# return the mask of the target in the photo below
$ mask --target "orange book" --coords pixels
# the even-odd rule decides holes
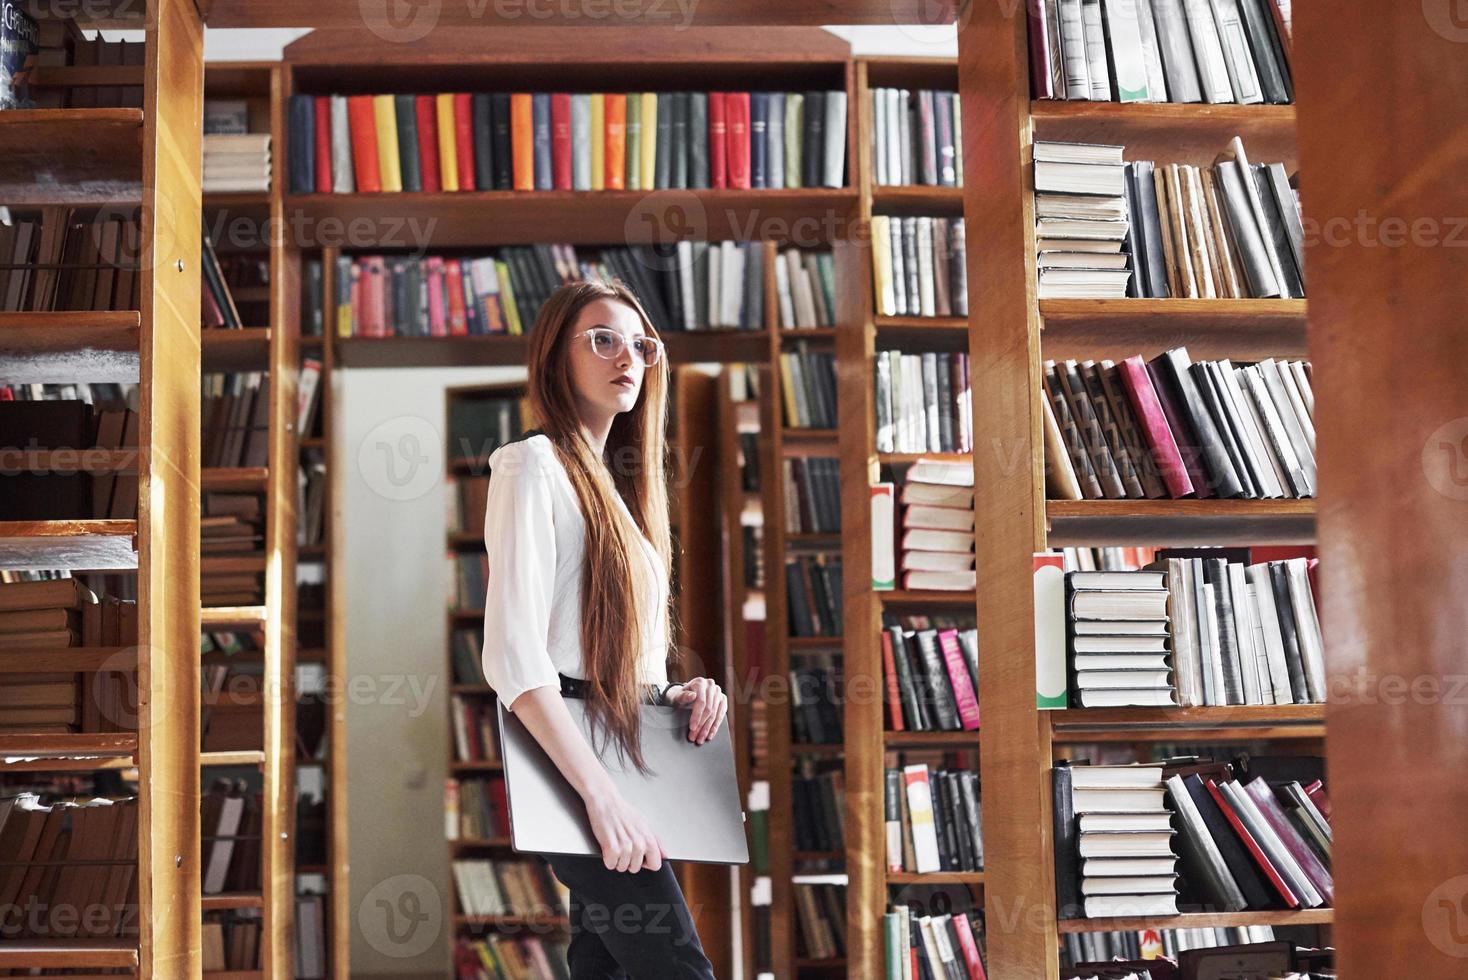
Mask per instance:
[[[510,95],[513,189],[518,190],[534,190],[532,98],[530,93],[516,93]]]
[[[447,192],[460,190],[454,115],[454,97],[452,93],[438,93],[436,97],[436,115],[438,132],[442,190]]]
[[[355,172],[355,187],[358,192],[378,192],[382,190],[380,174],[373,97],[369,95],[353,95],[348,97],[348,115]]]
[[[626,94],[606,93],[604,110],[606,131],[604,152],[605,174],[604,187],[609,190],[619,190],[624,188],[626,121]]]

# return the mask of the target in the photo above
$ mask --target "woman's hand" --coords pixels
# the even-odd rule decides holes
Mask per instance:
[[[669,699],[670,703],[679,707],[693,707],[689,725],[689,740],[701,744],[713,736],[718,730],[727,712],[728,698],[713,680],[707,677],[695,677],[674,688]]]
[[[604,865],[610,870],[637,872],[644,868],[657,872],[665,855],[660,842],[641,813],[628,803],[618,790],[611,788],[585,801],[594,836],[602,849]]]

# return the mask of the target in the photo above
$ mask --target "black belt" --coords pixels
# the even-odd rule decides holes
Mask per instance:
[[[560,684],[560,692],[563,697],[570,697],[583,699],[587,697],[590,686],[587,680],[568,676],[563,673],[558,672]],[[665,703],[663,697],[664,688],[657,685],[646,685],[646,693],[645,702],[660,706]]]

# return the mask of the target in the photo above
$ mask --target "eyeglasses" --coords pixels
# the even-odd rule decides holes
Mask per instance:
[[[626,348],[628,341],[621,332],[610,328],[596,327],[587,330],[578,336],[590,336],[592,351],[604,359],[614,359],[620,356]],[[663,344],[659,339],[643,335],[636,335],[630,341],[635,355],[641,359],[645,366],[650,367],[657,363],[663,351]]]

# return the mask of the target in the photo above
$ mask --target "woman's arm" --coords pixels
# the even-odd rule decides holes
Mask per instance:
[[[583,800],[606,867],[618,871],[659,870],[664,853],[660,842],[643,816],[623,798],[567,709],[557,687],[542,686],[527,690],[519,695],[510,707]]]

